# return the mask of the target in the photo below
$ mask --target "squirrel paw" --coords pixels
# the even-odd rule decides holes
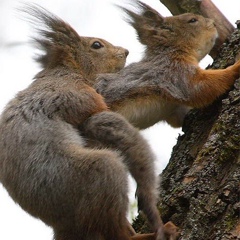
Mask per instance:
[[[177,240],[180,236],[180,229],[175,225],[171,222],[169,220],[164,226],[164,228],[160,228],[157,233],[141,234],[136,234],[132,236],[131,235],[131,240]]]
[[[175,225],[170,221],[168,222],[164,225],[164,227],[165,235],[167,236],[167,240],[175,240],[179,238],[180,236],[181,231],[180,231],[179,227],[178,227]]]

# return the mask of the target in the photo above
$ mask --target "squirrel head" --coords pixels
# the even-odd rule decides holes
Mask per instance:
[[[163,48],[187,53],[194,56],[199,61],[207,54],[208,54],[214,45],[218,35],[213,20],[203,17],[203,16],[190,13],[181,14],[176,16],[166,17],[161,16],[158,12],[146,4],[139,1],[137,1],[137,5],[141,13],[136,13],[123,7],[124,10],[130,18],[129,22],[135,29],[137,31],[138,37],[141,43],[147,46],[146,53],[153,55],[159,54],[158,48],[161,52]]]
[[[121,47],[115,46],[105,40],[99,38],[79,36],[77,32],[66,22],[49,12],[45,9],[36,5],[28,4],[24,11],[32,16],[31,18],[35,28],[37,29],[40,36],[33,39],[44,53],[35,59],[41,64],[44,69],[52,69],[58,67],[65,67],[74,71],[80,72],[84,76],[88,78],[94,77],[97,73],[113,73],[118,71],[123,68],[126,62],[126,58],[129,52],[125,49]],[[36,23],[40,25],[36,27]]]

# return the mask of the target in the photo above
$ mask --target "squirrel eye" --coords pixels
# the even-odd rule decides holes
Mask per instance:
[[[198,21],[196,18],[193,18],[189,20],[188,23],[194,23]]]
[[[99,49],[103,47],[103,45],[98,41],[97,41],[93,42],[94,43],[90,46],[94,49]]]

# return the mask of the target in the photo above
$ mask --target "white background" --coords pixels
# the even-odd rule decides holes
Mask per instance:
[[[0,112],[8,101],[20,90],[24,88],[28,85],[35,74],[39,71],[39,66],[31,59],[34,55],[34,50],[28,42],[29,38],[32,34],[29,24],[20,19],[20,14],[15,10],[24,2],[35,2],[46,8],[65,20],[83,36],[92,36],[104,38],[115,45],[119,45],[127,48],[130,52],[128,59],[128,63],[140,60],[144,50],[137,40],[134,30],[124,22],[123,15],[113,4],[125,5],[132,0],[50,0],[21,1],[13,0],[0,0]],[[52,239],[52,231],[40,221],[33,218],[26,213],[16,204],[10,199],[7,193],[0,184],[0,240],[13,240],[17,239],[24,240],[48,240]],[[156,170],[160,173],[167,163],[173,146],[179,133],[181,133],[181,129],[173,129],[166,124],[160,123],[142,132],[151,145],[156,155]],[[214,0],[214,2],[233,24],[240,18],[240,0]],[[170,14],[166,8],[157,0],[142,0],[156,9],[164,16],[169,16]],[[202,65],[207,65],[210,60],[208,57]],[[134,195],[134,188],[130,197]]]

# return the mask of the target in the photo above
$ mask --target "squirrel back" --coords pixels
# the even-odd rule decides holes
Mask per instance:
[[[189,13],[168,17],[164,17],[145,3],[137,1],[137,5],[139,9],[139,13],[123,8],[129,17],[129,22],[135,29],[137,33],[139,41],[147,47],[143,59],[139,62],[131,64],[124,68],[116,74],[100,74],[95,85],[96,90],[103,96],[110,109],[120,113],[124,116],[135,126],[139,128],[146,128],[160,121],[165,121],[174,127],[181,127],[185,116],[190,108],[207,106],[228,90],[230,89],[236,79],[239,75],[239,70],[240,62],[224,70],[204,70],[199,67],[199,62],[212,48],[218,35],[215,25],[213,20],[195,14]]]

